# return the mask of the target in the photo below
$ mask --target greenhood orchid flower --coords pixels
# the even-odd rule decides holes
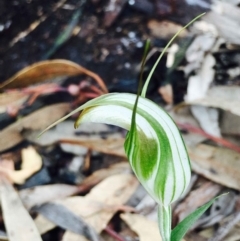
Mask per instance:
[[[132,120],[133,110],[137,95],[124,93],[125,94],[115,93],[105,95],[90,101],[79,109],[84,109],[75,124],[76,127],[85,122],[100,122],[119,126],[129,131],[125,141],[125,150],[132,168],[135,174],[140,182],[152,197],[159,205],[159,219],[160,229],[163,240],[170,240],[171,230],[171,203],[177,200],[185,191],[189,183],[191,175],[191,170],[189,161],[185,146],[177,127],[169,115],[161,108],[153,102],[143,97],[139,97],[136,110],[136,130],[132,125]]]
[[[189,161],[185,146],[181,136],[173,120],[165,111],[152,101],[144,97],[139,97],[137,105],[134,126],[132,122],[133,112],[136,101],[136,95],[127,93],[113,93],[106,94],[89,101],[72,112],[68,115],[64,117],[64,119],[77,112],[82,111],[75,124],[75,129],[81,124],[87,122],[93,122],[104,123],[119,126],[129,131],[125,141],[125,150],[132,168],[138,179],[150,195],[159,205],[159,226],[163,241],[169,241],[171,233],[171,203],[177,200],[185,191],[189,183],[191,175],[191,170]]]
[[[136,127],[137,131],[134,133],[129,132],[125,142],[125,150],[133,170],[139,180],[156,202],[161,205],[166,206],[178,199],[182,195],[186,189],[190,180],[191,171],[188,157],[184,143],[178,129],[169,115],[161,108],[156,104],[148,99],[140,97],[138,102],[136,114]],[[76,127],[85,122],[99,122],[119,126],[129,131],[131,127],[132,115],[133,109],[137,95],[125,93],[114,93],[101,96],[90,101],[81,107],[83,110],[75,124]]]
[[[93,122],[104,123],[118,126],[128,130],[124,146],[126,154],[129,160],[132,169],[140,182],[150,195],[158,204],[159,228],[163,241],[180,241],[189,228],[204,211],[211,205],[213,200],[195,211],[180,223],[180,224],[171,231],[171,204],[179,198],[186,190],[189,184],[191,176],[191,169],[185,145],[176,125],[172,119],[163,109],[153,102],[145,97],[148,85],[153,72],[165,51],[172,42],[175,37],[185,28],[202,15],[199,15],[176,34],[169,42],[155,64],[148,77],[142,91],[141,96],[127,93],[116,93],[106,94],[89,101],[58,121],[49,126],[45,131],[77,112],[81,112],[75,124],[76,129],[81,123],[88,122]]]

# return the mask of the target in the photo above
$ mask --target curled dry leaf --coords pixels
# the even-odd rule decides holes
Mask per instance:
[[[7,179],[1,176],[0,181],[1,204],[3,214],[4,222],[7,232],[9,241],[20,241],[18,240],[25,241],[42,241],[41,237],[31,217],[24,207],[17,193]]]
[[[71,76],[75,76],[83,74],[87,75],[93,78],[100,86],[104,93],[107,93],[108,91],[104,83],[100,77],[96,74],[89,70],[71,61],[67,60],[59,59],[49,60],[39,62],[29,66],[16,73],[15,75],[5,81],[1,85],[0,83],[0,88],[21,88],[47,80],[59,77]]]
[[[25,117],[10,125],[1,131],[0,132],[0,152],[13,147],[23,141],[23,136],[21,135],[21,131],[28,129],[33,130],[40,130],[45,128],[50,124],[57,120],[66,114],[70,109],[70,104],[68,103],[63,103],[59,104],[56,104],[48,106],[36,111]]]
[[[42,165],[42,159],[40,155],[38,154],[34,148],[30,146],[30,147],[27,148],[22,150],[22,165],[20,170],[15,170],[7,168],[1,167],[0,165],[0,172],[1,172],[7,175],[8,178],[13,182],[17,184],[23,184],[27,178],[28,178],[41,169]]]

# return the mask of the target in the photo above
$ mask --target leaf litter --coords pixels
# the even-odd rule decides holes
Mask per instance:
[[[59,89],[65,76],[87,76],[95,81],[99,87],[98,95],[107,92],[106,86],[99,75],[71,61],[57,59],[37,62],[21,70],[0,84],[2,88],[24,88],[3,92],[0,96],[0,114],[10,114],[9,107],[16,108],[13,123],[2,129],[0,133],[0,152],[15,153],[16,149],[21,152],[28,150],[22,157],[5,159],[3,154],[0,155],[1,201],[2,216],[0,216],[1,224],[3,219],[6,229],[0,229],[0,240],[21,240],[17,237],[25,236],[22,240],[42,240],[45,234],[50,234],[58,226],[62,228],[62,241],[77,240],[101,240],[104,231],[109,229],[117,234],[126,229],[126,224],[132,229],[141,241],[145,241],[159,237],[156,219],[154,220],[154,203],[138,197],[138,183],[131,173],[123,148],[125,131],[103,125],[92,131],[87,125],[76,131],[68,127],[73,125],[70,120],[65,131],[61,124],[40,139],[35,138],[41,130],[67,113],[77,101],[52,104],[22,117],[17,111],[28,107],[30,94],[40,89],[32,89],[31,84],[37,84],[44,90],[42,83],[50,79],[56,82]],[[198,221],[185,240],[224,240],[231,241],[239,239],[239,197],[237,193],[240,189],[239,142],[239,72],[232,70],[239,65],[238,55],[239,39],[236,25],[240,23],[238,1],[225,2],[215,1],[210,10],[201,21],[194,24],[181,38],[192,35],[193,40],[187,48],[181,61],[177,65],[167,66],[172,74],[182,70],[187,81],[182,99],[186,101],[176,107],[177,111],[171,110],[171,114],[183,133],[192,164],[193,172],[198,174],[189,191],[174,207],[174,224],[183,219],[192,210],[223,192],[230,193],[210,208],[209,212]],[[168,20],[160,21],[154,17],[147,22],[151,38],[159,39],[171,36],[181,25]],[[176,104],[175,82],[169,81],[158,86],[161,97],[168,105],[162,106],[170,108]],[[58,176],[46,185],[24,188],[30,177],[35,177],[45,167],[52,176],[58,171]],[[112,9],[113,13],[105,13],[105,25],[111,26],[118,21],[127,5],[127,1],[122,1],[117,10]],[[112,162],[119,156],[117,164],[105,163],[103,156],[108,156]],[[131,33],[128,44],[137,42],[138,38]],[[135,204],[130,207],[125,204],[130,198],[135,198]],[[75,157],[75,162],[83,161],[83,165],[71,166]],[[50,153],[54,153],[59,163],[56,165],[54,158],[49,158]],[[73,178],[78,175],[82,176],[80,182]],[[93,84],[87,79],[87,88]],[[88,160],[87,166],[84,170],[84,160]],[[88,98],[92,98],[88,88],[87,93]],[[228,74],[222,76],[223,70]],[[47,96],[52,93],[44,91]],[[14,190],[13,183],[18,184]],[[114,4],[109,1],[107,6]],[[83,149],[76,151],[75,147]],[[123,238],[128,238],[126,233]],[[234,56],[228,57],[230,53]],[[171,50],[168,54],[170,58]]]

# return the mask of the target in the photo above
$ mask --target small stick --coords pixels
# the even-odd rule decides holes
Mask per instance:
[[[115,240],[120,241],[127,241],[125,239],[112,229],[108,226],[104,229],[111,237],[113,237]]]

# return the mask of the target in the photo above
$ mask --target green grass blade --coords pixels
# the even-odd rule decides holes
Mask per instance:
[[[200,207],[196,210],[194,211],[184,219],[172,230],[171,237],[171,241],[181,241],[184,236],[190,228],[201,216],[213,203],[216,199],[222,196],[222,195],[215,198],[214,198],[204,205]]]
[[[166,51],[178,35],[185,29],[194,22],[198,19],[202,17],[205,13],[203,13],[201,14],[196,17],[181,29],[174,35],[165,47],[157,60],[151,70],[145,83],[142,91],[141,96],[144,97],[146,96],[147,89],[151,78],[156,68],[162,57]]]

